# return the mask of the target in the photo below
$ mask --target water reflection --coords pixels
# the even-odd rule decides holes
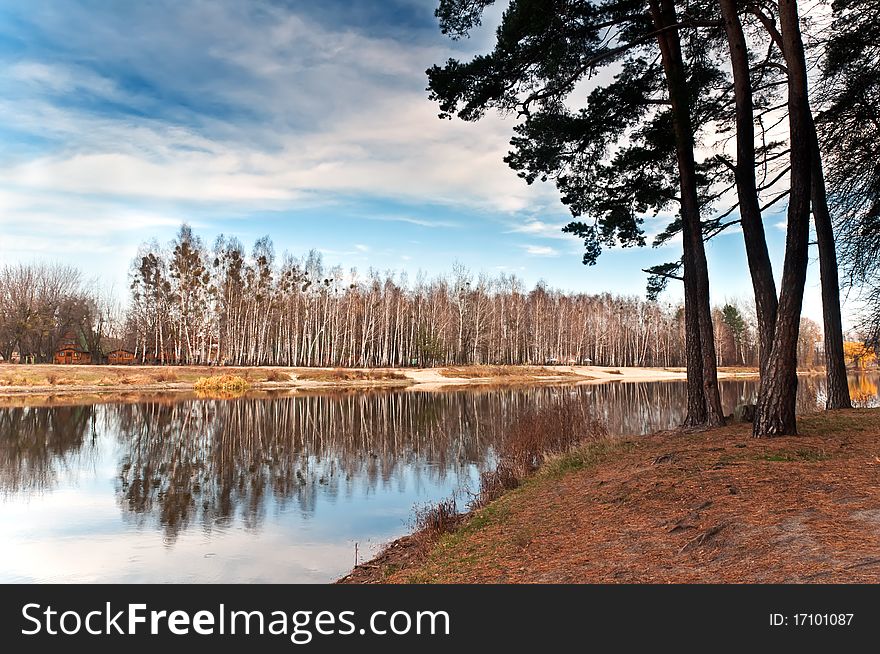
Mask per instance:
[[[575,396],[606,422],[609,433],[632,435],[673,427],[684,419],[685,384],[667,382],[472,390],[444,393],[402,392],[324,396],[287,396],[217,400],[158,400],[139,403],[0,410],[0,580],[161,581],[327,581],[351,567],[353,542],[378,544],[405,532],[413,504],[435,501],[474,481],[491,462],[493,446],[504,438],[506,421],[522,406],[540,405]],[[725,412],[730,414],[738,403],[754,401],[755,380],[729,380],[720,385]],[[824,378],[817,376],[799,380],[798,411],[812,411],[824,405]],[[854,397],[861,406],[878,405],[878,376],[858,375],[849,380]]]
[[[65,471],[82,467],[85,463],[81,458],[83,446],[94,442],[96,431],[94,427],[96,406],[59,407],[50,410],[43,408],[22,408],[0,409],[0,493],[24,492],[29,493],[49,490],[57,485],[59,476]]]
[[[353,500],[356,492],[372,495],[409,484],[447,486],[449,474],[461,475],[462,467],[474,466],[480,471],[506,412],[524,399],[508,396],[492,402],[489,395],[391,393],[261,399],[215,400],[160,404],[141,404],[113,407],[114,422],[122,453],[117,491],[123,511],[145,519],[156,518],[170,538],[194,522],[208,528],[226,525],[238,515],[247,529],[257,528],[263,520],[269,494],[276,510],[285,510],[291,503],[306,518],[315,514],[320,496],[324,501]]]

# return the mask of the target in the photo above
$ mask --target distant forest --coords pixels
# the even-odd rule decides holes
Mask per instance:
[[[683,306],[609,294],[568,293],[539,284],[529,290],[517,276],[476,274],[455,263],[447,276],[407,278],[407,274],[326,267],[317,251],[298,259],[287,254],[278,259],[268,236],[258,240],[249,253],[237,239],[221,237],[210,247],[185,224],[166,248],[155,242],[143,245],[130,270],[130,296],[126,305],[86,285],[80,272],[70,266],[39,264],[0,267],[0,355],[5,360],[48,362],[60,346],[73,344],[101,363],[110,349],[125,348],[133,352],[137,363],[361,367],[490,364],[575,364],[676,367],[685,365]],[[719,365],[757,365],[759,356],[753,303],[733,302],[712,309]],[[800,329],[799,364],[808,368],[821,363],[821,329],[804,317]]]

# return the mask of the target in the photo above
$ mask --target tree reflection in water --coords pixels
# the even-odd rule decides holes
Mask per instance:
[[[865,408],[880,406],[880,390],[878,390],[878,376],[861,373],[851,374],[848,380],[851,398],[854,406]]]
[[[594,415],[605,422],[609,435],[635,435],[673,427],[684,419],[686,385],[682,383],[617,383],[594,385],[468,390],[442,393],[396,392],[245,398],[234,400],[155,400],[138,403],[46,408],[0,409],[0,488],[6,498],[48,491],[62,485],[62,475],[86,474],[99,451],[116,462],[115,496],[125,519],[143,527],[158,526],[170,542],[188,528],[217,529],[239,524],[248,529],[259,529],[268,511],[295,508],[306,520],[320,517],[320,503],[371,501],[372,497],[423,484],[454,486],[473,480],[492,463],[492,449],[503,439],[508,419],[520,409],[571,399],[584,402]],[[757,384],[750,379],[722,381],[721,388],[725,412],[730,414],[738,403],[754,401]],[[824,377],[801,377],[798,408],[803,413],[824,405]],[[851,387],[864,403],[878,404],[877,375],[852,377]]]
[[[59,476],[65,471],[75,471],[85,465],[82,456],[89,453],[83,449],[85,445],[94,446],[97,435],[95,405],[66,406],[49,409],[33,407],[0,409],[0,493],[5,495],[22,492],[35,493],[51,490],[57,485]]]
[[[318,495],[330,501],[354,493],[355,484],[373,494],[392,483],[418,483],[422,475],[441,479],[466,464],[482,466],[507,411],[525,399],[506,394],[496,402],[487,394],[384,393],[351,395],[195,401],[166,404],[138,404],[118,407],[118,433],[124,452],[119,478],[119,494],[125,511],[141,516],[158,516],[170,538],[195,520],[207,528],[228,524],[238,514],[246,528],[257,528],[265,509],[267,492],[281,508],[292,501],[306,516],[315,513]],[[405,470],[414,478],[404,480]]]

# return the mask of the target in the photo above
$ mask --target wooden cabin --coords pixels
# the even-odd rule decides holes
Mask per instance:
[[[106,353],[106,360],[109,365],[133,365],[135,362],[135,353],[130,350],[122,348],[117,348]]]
[[[56,364],[89,364],[92,360],[91,354],[83,349],[73,345],[65,345],[55,352],[53,362]]]

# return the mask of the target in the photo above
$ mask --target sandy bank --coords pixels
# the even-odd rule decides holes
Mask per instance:
[[[593,366],[476,366],[443,368],[345,369],[264,367],[238,368],[231,367],[215,368],[192,366],[168,367],[151,366],[67,365],[28,365],[0,364],[0,397],[89,395],[111,393],[192,391],[198,378],[218,374],[229,374],[245,377],[253,390],[274,390],[305,391],[310,390],[404,388],[422,391],[434,391],[470,386],[563,383],[570,384],[616,382],[672,381],[685,379],[684,369],[626,367],[616,368]],[[756,376],[754,369],[721,369],[719,378]]]

